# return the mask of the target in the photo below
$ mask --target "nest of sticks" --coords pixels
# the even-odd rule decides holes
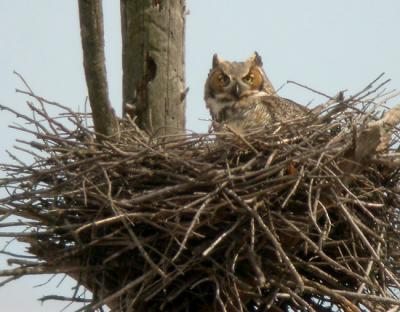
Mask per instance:
[[[378,123],[383,106],[391,95],[378,83],[370,85],[356,95],[346,98],[339,96],[318,107],[307,117],[240,134],[230,129],[220,133],[178,135],[166,138],[150,138],[129,120],[122,121],[119,139],[98,143],[87,124],[89,117],[37,96],[30,91],[26,93],[36,99],[40,105],[28,104],[34,117],[20,114],[2,106],[27,122],[23,125],[13,125],[20,131],[33,135],[35,140],[19,140],[19,153],[28,153],[32,161],[28,164],[13,154],[14,163],[2,165],[8,176],[0,182],[9,195],[1,200],[1,228],[11,227],[13,231],[0,234],[29,243],[29,250],[38,260],[30,261],[14,257],[8,261],[19,267],[0,271],[0,275],[9,277],[2,284],[28,274],[49,273],[67,273],[93,293],[93,298],[80,310],[91,311],[106,305],[117,311],[398,311],[399,277],[399,207],[398,132],[395,128],[383,149],[375,145],[368,152],[357,154],[363,145],[362,136]],[[47,110],[50,105],[62,111],[52,118]],[[77,293],[68,300],[84,301]],[[21,221],[6,221],[14,215]]]

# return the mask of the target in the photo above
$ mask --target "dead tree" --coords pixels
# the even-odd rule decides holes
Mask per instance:
[[[186,7],[185,0],[148,0],[142,1],[120,0],[121,21],[123,68],[123,117],[133,118],[138,126],[149,133],[157,136],[177,133],[183,130],[185,126],[185,103],[184,50],[184,34]],[[104,31],[102,7],[102,0],[78,0],[85,75],[92,112],[94,127],[99,139],[114,137],[118,130],[117,121],[109,99],[104,52]],[[96,294],[96,284],[95,277],[89,275],[79,279],[82,283]],[[113,308],[120,303],[116,300],[108,303]]]
[[[185,0],[153,0],[139,1],[121,0],[122,35],[123,47],[123,113],[133,117],[137,117],[137,123],[141,128],[158,135],[171,134],[184,129],[185,121],[184,43],[185,9]]]
[[[143,129],[152,134],[161,135],[176,133],[184,129],[185,119],[184,42],[185,10],[185,1],[181,0],[164,1],[160,0],[156,1],[152,0],[140,1],[121,0],[121,20],[123,67],[123,115],[136,119],[136,123]],[[79,8],[85,73],[95,129],[99,134],[109,137],[115,134],[117,128],[113,111],[109,99],[105,64],[104,49],[102,5],[100,0],[79,0]]]

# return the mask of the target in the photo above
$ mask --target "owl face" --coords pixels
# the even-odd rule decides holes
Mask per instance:
[[[204,98],[214,120],[220,120],[220,112],[240,101],[260,96],[274,95],[275,91],[263,70],[261,57],[255,52],[252,56],[243,62],[231,62],[223,60],[215,54],[213,57],[212,67],[209,73],[205,86],[205,93]]]
[[[208,78],[206,86],[206,91],[207,95],[220,101],[234,101],[263,92],[271,94],[273,91],[272,87],[262,68],[262,64],[261,57],[255,52],[250,58],[243,62],[229,62],[222,59],[215,54],[213,57],[213,65]]]

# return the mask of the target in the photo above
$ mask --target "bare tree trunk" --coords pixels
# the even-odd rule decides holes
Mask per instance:
[[[92,111],[95,131],[100,134],[99,139],[103,136],[109,137],[116,133],[116,120],[109,100],[104,51],[104,31],[102,5],[101,0],[78,0],[79,9],[81,36],[83,51],[84,67],[90,103]]]
[[[184,39],[184,33],[186,9],[184,0],[144,0],[140,1],[128,0],[121,0],[122,37],[123,41],[123,113],[135,119],[141,128],[157,136],[176,133],[182,131],[185,126]],[[104,39],[103,18],[101,0],[79,0],[79,9],[85,73],[95,129],[100,135],[100,139],[114,135],[117,129],[116,120],[109,100],[104,53]],[[115,290],[105,280],[101,285],[102,294],[97,293],[98,281],[102,278],[90,274],[83,276],[69,274],[94,293],[95,298],[107,297],[119,290],[117,285]],[[128,293],[123,296],[117,296],[105,303],[114,311],[131,312],[130,304],[136,294]],[[141,310],[146,311],[146,307]]]
[[[184,129],[185,119],[184,46],[184,32],[186,8],[184,0],[145,0],[141,1],[121,0],[122,35],[123,47],[123,113],[137,118],[138,126],[155,135],[162,135],[175,133]]]

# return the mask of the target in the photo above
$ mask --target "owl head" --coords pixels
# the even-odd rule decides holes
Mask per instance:
[[[205,99],[207,103],[211,99],[220,102],[230,102],[239,100],[249,96],[260,95],[271,95],[275,93],[274,89],[262,68],[262,60],[256,51],[252,56],[243,62],[233,62],[225,61],[216,54],[213,55],[212,67],[209,73],[205,86]]]

